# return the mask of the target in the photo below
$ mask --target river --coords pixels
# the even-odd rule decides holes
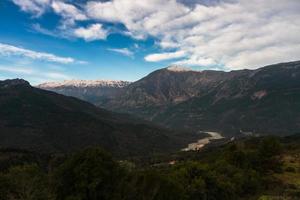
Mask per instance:
[[[216,140],[224,138],[220,133],[214,132],[208,132],[200,131],[208,134],[211,136],[198,140],[197,142],[188,144],[188,147],[181,150],[184,151],[193,151],[198,150],[202,148],[206,145],[210,143],[212,139],[213,140]]]

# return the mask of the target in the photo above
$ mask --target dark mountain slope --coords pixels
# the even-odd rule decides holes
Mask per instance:
[[[189,129],[193,131],[202,130],[213,130],[223,132],[224,134],[233,135],[245,132],[250,132],[262,134],[277,134],[282,135],[300,132],[299,123],[300,110],[299,106],[300,84],[300,61],[295,62],[283,63],[268,66],[255,70],[240,70],[228,72],[218,71],[189,71],[171,67],[155,71],[142,79],[122,88],[114,95],[104,98],[99,98],[95,97],[91,102],[100,107],[119,112],[128,113],[147,119],[171,128]]]
[[[173,128],[185,128],[193,130],[213,130],[220,131],[226,134],[236,134],[242,132],[250,132],[262,134],[291,134],[300,130],[300,62],[288,62],[265,67],[255,70],[243,70],[227,72],[213,71],[194,72],[192,71],[173,71],[166,69],[159,70],[136,82],[126,87],[122,95],[117,97],[112,101],[102,106],[120,111],[131,113]]]
[[[166,69],[158,70],[150,74],[142,79],[131,84],[123,89],[122,93],[116,96],[108,102],[99,102],[98,106],[107,108],[121,112],[132,113],[150,120],[166,107],[180,103],[207,92],[211,88],[215,87],[224,77],[225,72],[205,71],[201,73],[196,71],[174,71],[167,68]]]
[[[128,116],[116,114],[96,107],[90,104],[72,97],[68,97],[54,93],[31,87],[25,80],[7,80],[0,82],[0,146],[5,147],[20,148],[50,152],[63,152],[70,151],[93,145],[99,145],[112,152],[117,155],[135,155],[148,154],[157,152],[178,150],[194,139],[195,135],[177,133],[154,126]]]
[[[232,79],[228,79],[205,93],[204,95],[200,95],[182,103],[170,106],[157,116],[153,120],[164,124],[168,126],[175,127],[180,123],[184,124],[186,128],[216,130],[228,133],[251,132],[263,134],[287,134],[299,132],[300,128],[300,67],[299,63],[290,63],[271,66],[242,74]]]

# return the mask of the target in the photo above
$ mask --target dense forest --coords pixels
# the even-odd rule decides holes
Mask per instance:
[[[170,155],[160,155],[146,158],[142,157],[129,158],[122,160],[117,160],[108,153],[97,147],[88,148],[72,154],[49,155],[11,149],[2,149],[0,153],[0,200],[18,200],[43,200],[47,199],[60,200],[121,200],[199,200],[212,200],[257,199],[261,200],[276,199],[300,199],[300,136],[294,136],[283,138],[270,137],[245,139],[230,142],[219,147],[205,148],[199,151],[187,152],[180,152]]]

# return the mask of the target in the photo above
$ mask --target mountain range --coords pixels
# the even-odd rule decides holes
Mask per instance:
[[[162,125],[169,128],[194,131],[203,130],[220,132],[224,135],[229,136],[241,134],[256,134],[263,135],[267,134],[284,135],[294,134],[300,132],[300,61],[295,62],[281,63],[272,65],[253,70],[238,70],[229,72],[208,70],[200,71],[194,71],[178,66],[173,66],[155,71],[143,78],[121,88],[117,92],[112,95],[108,95],[104,98],[92,97],[90,102],[100,107],[123,113],[129,113]],[[51,90],[66,94],[54,88],[50,88]],[[50,89],[40,85],[39,87],[45,89]],[[66,88],[62,84],[60,88]],[[101,87],[97,90],[101,91]]]
[[[27,81],[19,79],[0,81],[0,148],[10,148],[27,149],[39,152],[45,152],[49,153],[56,152],[70,152],[90,146],[98,145],[118,156],[125,156],[148,155],[156,153],[177,151],[184,147],[189,143],[195,140],[202,135],[169,130],[161,127],[125,114],[118,114],[97,107],[89,103],[73,97],[69,97],[52,92],[32,87]]]
[[[92,103],[96,103],[100,101],[104,102],[105,100],[117,95],[120,92],[121,88],[122,88],[130,84],[130,82],[126,81],[100,80],[93,81],[91,80],[65,80],[67,81],[59,82],[49,82],[38,85],[38,87],[47,90],[51,91],[68,96],[72,96],[78,98],[82,100],[88,101]]]

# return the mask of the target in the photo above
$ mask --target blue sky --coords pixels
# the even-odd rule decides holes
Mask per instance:
[[[300,51],[300,2],[296,0],[279,1],[271,0],[260,1],[232,0],[147,0],[141,1],[125,0],[99,1],[80,0],[76,1],[62,0],[2,0],[0,4],[0,79],[15,78],[23,78],[34,84],[50,81],[56,81],[68,79],[106,79],[134,81],[157,69],[173,64],[189,66],[195,69],[232,70],[248,68],[253,69],[269,64],[290,61],[299,59]]]

